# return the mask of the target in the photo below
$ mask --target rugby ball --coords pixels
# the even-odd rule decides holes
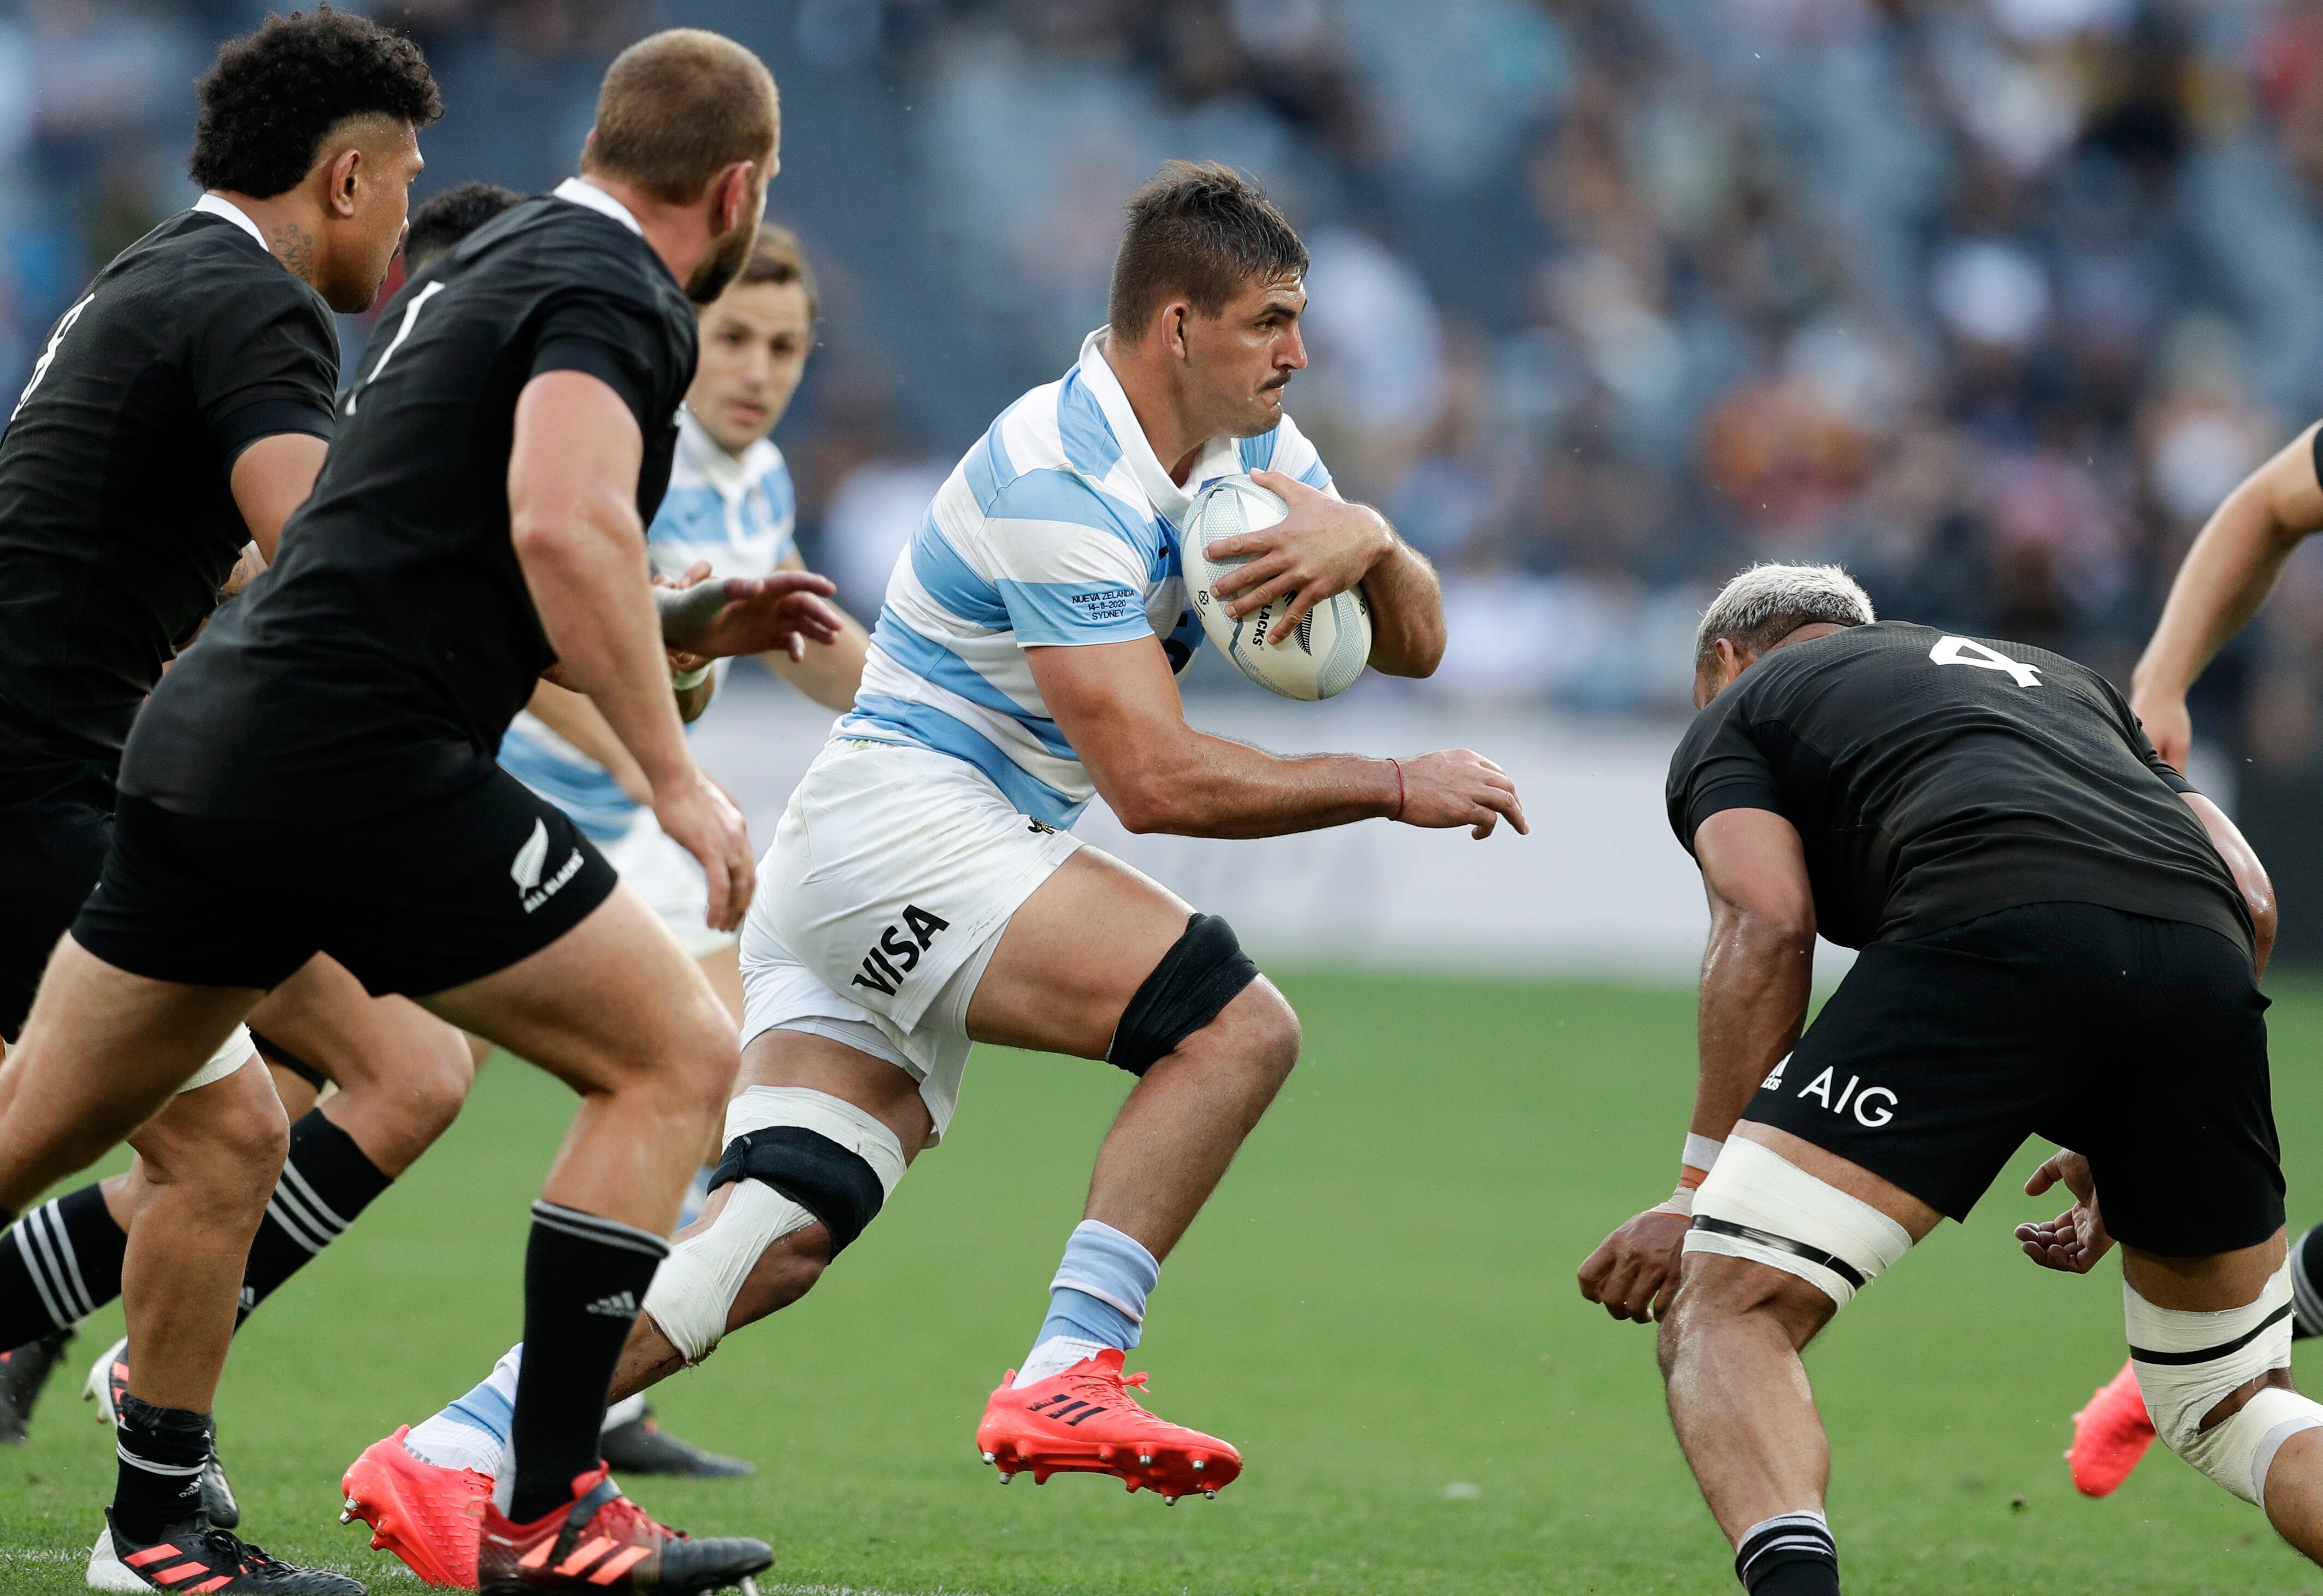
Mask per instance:
[[[1285,698],[1315,702],[1344,692],[1361,674],[1371,651],[1373,637],[1367,602],[1359,586],[1317,605],[1298,623],[1293,636],[1279,643],[1271,640],[1291,598],[1288,594],[1237,619],[1211,590],[1219,576],[1246,562],[1247,555],[1212,561],[1204,552],[1215,541],[1268,527],[1288,516],[1287,502],[1242,473],[1217,479],[1201,490],[1189,511],[1180,540],[1181,567],[1191,603],[1210,641],[1250,680]]]

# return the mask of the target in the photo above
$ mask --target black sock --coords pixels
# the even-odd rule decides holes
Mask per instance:
[[[237,1323],[337,1237],[393,1181],[372,1162],[351,1137],[317,1108],[291,1125],[289,1155],[248,1257]]]
[[[0,1242],[0,1350],[14,1348],[78,1323],[118,1296],[127,1235],[109,1215],[100,1188],[92,1184],[32,1209]]]
[[[209,1415],[153,1406],[124,1393],[118,1406],[116,1426],[118,1475],[112,1513],[114,1525],[126,1539],[142,1545],[159,1541],[201,1512],[199,1476],[212,1448],[212,1420]]]
[[[507,1512],[515,1523],[529,1524],[571,1500],[573,1480],[600,1465],[599,1438],[613,1372],[640,1303],[668,1246],[662,1238],[624,1224],[541,1201],[535,1203],[526,1264],[525,1353],[519,1378],[510,1442],[515,1468]]]
[[[1744,1536],[1736,1552],[1736,1573],[1752,1596],[1838,1596],[1840,1590],[1835,1544],[1820,1513],[1797,1512],[1781,1515],[1753,1526]]]
[[[2289,1251],[2293,1292],[2293,1340],[2300,1340],[2323,1335],[2323,1224],[2306,1230],[2291,1242]]]

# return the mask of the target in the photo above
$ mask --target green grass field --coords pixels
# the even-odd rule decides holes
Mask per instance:
[[[1691,997],[1681,991],[1311,977],[1284,982],[1308,1023],[1306,1062],[1166,1272],[1141,1350],[1158,1411],[1234,1439],[1248,1472],[1217,1500],[1163,1506],[1091,1476],[999,1488],[970,1447],[984,1395],[1028,1341],[1102,1128],[1126,1081],[1104,1067],[982,1050],[950,1142],[923,1160],[878,1223],[806,1302],[730,1340],[711,1363],[656,1393],[671,1427],[760,1464],[742,1484],[635,1483],[641,1501],[671,1523],[766,1536],[779,1549],[770,1588],[862,1592],[1533,1592],[1735,1590],[1728,1557],[1668,1435],[1647,1331],[1612,1323],[1576,1297],[1572,1270],[1608,1227],[1666,1192],[1692,1086]],[[1836,1453],[1832,1509],[1851,1590],[1904,1593],[2323,1591],[2323,1575],[2280,1546],[2261,1518],[2162,1452],[2109,1501],[2079,1500],[2059,1460],[2072,1408],[2121,1359],[2117,1274],[2076,1280],[2036,1271],[2015,1252],[2009,1225],[2042,1207],[2005,1187],[1866,1294],[1808,1356]],[[279,1553],[348,1568],[383,1589],[416,1589],[395,1563],[335,1522],[338,1473],[365,1444],[466,1389],[516,1335],[526,1206],[568,1113],[562,1089],[502,1059],[445,1141],[322,1261],[287,1287],[243,1335],[219,1404],[223,1439],[252,1534]],[[0,1590],[72,1591],[114,1474],[110,1439],[60,1375],[26,1447],[0,1454]],[[2278,1111],[2289,1142],[2294,1223],[2313,1219],[2323,989],[2293,987],[2274,1010]],[[117,1308],[86,1329],[75,1369],[117,1333]]]

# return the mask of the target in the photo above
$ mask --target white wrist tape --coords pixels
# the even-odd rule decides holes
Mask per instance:
[[[707,678],[714,665],[713,661],[690,671],[681,673],[673,671],[671,680],[673,688],[680,692],[690,691],[699,686]]]
[[[2256,1377],[2290,1365],[2291,1277],[2287,1264],[2272,1277],[2252,1304],[2215,1313],[2159,1308],[2124,1283],[2125,1321],[2136,1375],[2150,1417],[2161,1439],[2193,1466],[2243,1500],[2263,1505],[2266,1472],[2283,1441],[2304,1429],[2323,1426],[2323,1407],[2292,1390],[2263,1387],[2236,1414],[2204,1431],[2201,1422],[2228,1394]]]
[[[1713,1169],[1724,1145],[1723,1142],[1689,1132],[1685,1138],[1682,1163],[1707,1173]]]
[[[1690,1216],[1694,1211],[1694,1188],[1682,1186],[1676,1189],[1671,1197],[1648,1212],[1673,1214]]]

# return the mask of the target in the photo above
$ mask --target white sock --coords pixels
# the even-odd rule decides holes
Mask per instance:
[[[407,1450],[419,1461],[439,1467],[466,1469],[497,1478],[506,1461],[522,1350],[521,1343],[500,1358],[487,1379],[454,1402],[409,1431],[404,1443]]]
[[[638,1392],[610,1406],[601,1426],[604,1431],[644,1417],[647,1407],[644,1392]]]
[[[1075,1363],[1107,1349],[1100,1343],[1063,1335],[1053,1335],[1042,1342],[1032,1350],[1013,1382],[1015,1389],[1029,1386],[1051,1377]]]

